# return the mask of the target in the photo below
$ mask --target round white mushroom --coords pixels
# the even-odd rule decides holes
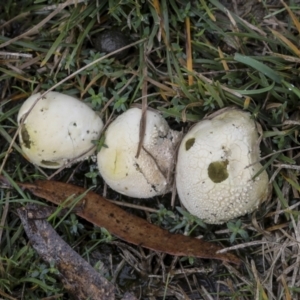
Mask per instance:
[[[147,198],[163,194],[169,191],[173,175],[175,148],[180,138],[181,134],[170,129],[167,123],[160,114],[150,111],[146,111],[146,123],[144,139],[142,148],[138,158],[136,156],[140,139],[139,134],[140,122],[142,115],[142,110],[137,108],[131,108],[114,120],[109,126],[105,134],[105,146],[103,146],[97,156],[99,171],[106,183],[114,190],[125,195],[137,198]]]
[[[46,96],[39,100],[30,112],[24,122],[20,131],[19,138],[23,152],[28,160],[34,164],[42,167],[55,169],[63,166],[73,160],[73,162],[84,159],[94,153],[95,147],[92,142],[100,137],[101,130],[103,126],[102,120],[91,108],[81,101],[73,97],[57,92],[48,92]],[[37,93],[28,98],[21,107],[18,114],[18,122],[20,125],[23,119],[37,99],[41,96],[41,93]]]
[[[176,183],[179,196],[181,201],[188,211],[208,223],[220,224],[253,211],[267,197],[268,187],[268,176],[266,171],[262,171],[259,175],[255,176],[263,167],[258,161],[260,156],[258,133],[254,121],[250,118],[250,114],[236,109],[226,109],[209,119],[203,120],[195,125],[184,137],[179,148],[176,172]]]

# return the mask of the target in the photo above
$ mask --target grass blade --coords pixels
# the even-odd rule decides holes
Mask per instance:
[[[234,56],[234,60],[247,65],[255,69],[271,79],[277,83],[281,83],[282,82],[282,78],[272,69],[266,65],[250,57],[236,53]]]

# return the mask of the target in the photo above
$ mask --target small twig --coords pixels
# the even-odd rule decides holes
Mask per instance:
[[[258,294],[259,296],[259,288],[261,285],[260,278],[259,278],[257,270],[253,259],[251,259],[251,267],[252,273],[254,276],[254,278],[256,282],[256,290],[255,295],[256,295],[255,299],[259,299]]]
[[[241,244],[225,248],[218,251],[215,253],[225,253],[232,250],[241,249],[252,246],[264,244],[268,244],[271,242],[259,241],[252,241],[250,242]],[[274,242],[272,243],[276,244],[278,243]]]
[[[117,205],[131,208],[136,209],[142,210],[153,213],[158,213],[158,210],[156,209],[151,208],[143,206],[137,205],[130,203],[122,202],[114,200],[112,200],[108,199],[108,201]]]
[[[154,162],[155,165],[159,171],[166,181],[167,181],[168,178],[166,176],[159,165],[156,158],[152,155],[150,151],[149,151],[143,146],[142,145],[142,150],[144,150],[146,154],[150,156]]]
[[[300,205],[300,201],[297,202],[297,203],[286,208],[281,210],[277,210],[266,215],[268,216],[265,217],[270,217],[274,215],[278,215],[284,213],[289,212],[295,208]]]
[[[213,300],[215,299],[211,296],[210,292],[208,292],[206,288],[202,285],[201,284],[201,289],[204,294],[206,299],[209,300]]]
[[[241,279],[246,285],[251,286],[254,284],[239,272],[239,271],[229,264],[225,262],[224,261],[224,266],[227,268],[230,273],[230,274],[234,274],[237,278]]]
[[[37,11],[39,12],[52,10],[60,7],[64,5],[65,4],[60,4],[56,5],[52,5],[46,6],[38,10]],[[75,6],[80,3],[85,2],[87,1],[85,0],[71,0],[69,4],[67,5],[75,5]]]
[[[18,58],[18,57],[31,58],[33,57],[32,54],[24,53],[12,52],[0,51],[0,56],[4,56],[5,59],[7,59],[11,57],[12,56],[14,56]]]
[[[148,97],[147,96],[148,87],[148,83],[146,79],[145,78],[147,77],[148,69],[146,65],[143,68],[143,77],[142,96],[143,96],[142,101],[142,112],[140,121],[139,132],[139,142],[136,155],[135,158],[138,158],[142,149],[146,130],[147,118],[147,105],[148,107],[147,101]],[[144,48],[144,63],[146,60],[146,51]]]
[[[19,19],[24,18],[25,18],[29,15],[30,15],[31,12],[24,12],[26,13],[22,13],[16,16],[4,23],[0,25],[0,30],[4,28],[10,24],[13,23]]]
[[[6,199],[5,204],[3,209],[3,213],[1,218],[0,227],[0,246],[1,244],[1,243],[3,231],[4,226],[6,219],[9,207],[9,200],[10,192],[8,191],[6,195]]]
[[[57,294],[55,295],[43,298],[40,300],[52,300],[56,299],[61,298],[65,295],[63,294]]]
[[[264,160],[269,157],[274,156],[272,155],[278,154],[292,150],[296,150],[300,149],[300,146],[296,146],[298,147],[293,147],[280,150],[276,151],[273,152],[263,157],[262,157],[258,160],[247,166],[247,168],[248,168]]]
[[[0,295],[4,297],[6,298],[4,299],[11,300],[17,300],[17,298],[12,297],[0,289]]]
[[[288,169],[300,170],[300,166],[296,165],[281,164],[277,164],[272,166],[277,167],[281,169],[283,168]]]

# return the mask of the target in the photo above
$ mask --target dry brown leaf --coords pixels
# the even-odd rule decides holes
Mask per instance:
[[[237,264],[241,263],[240,259],[231,253],[219,254],[215,253],[223,248],[213,243],[179,234],[173,234],[150,223],[143,219],[128,213],[116,205],[110,202],[96,193],[90,191],[88,192],[83,188],[61,182],[49,181],[37,181],[34,183],[17,183],[20,187],[29,191],[37,196],[59,205],[64,203],[64,207],[70,205],[73,199],[81,195],[84,195],[77,205],[80,209],[76,209],[76,214],[97,226],[104,227],[112,234],[127,242],[153,250],[179,256],[187,256],[212,259],[217,259]],[[67,198],[71,199],[66,203]]]

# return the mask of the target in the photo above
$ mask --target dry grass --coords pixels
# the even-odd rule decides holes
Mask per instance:
[[[240,268],[214,261],[174,257],[132,246],[114,239],[103,229],[95,228],[70,214],[57,229],[69,244],[117,286],[119,298],[127,291],[133,291],[139,299],[300,299],[300,287],[299,148],[299,100],[300,96],[299,75],[300,52],[299,47],[299,1],[231,1],[201,0],[191,3],[178,0],[124,1],[17,1],[4,2],[0,8],[0,173],[15,181],[32,181],[38,178],[53,178],[88,187],[97,185],[97,191],[116,201],[132,203],[131,211],[170,230],[199,236],[222,243],[225,251],[232,251],[244,261]],[[241,233],[230,243],[232,231],[228,226],[201,226],[191,217],[182,214],[171,206],[171,195],[145,202],[120,196],[105,187],[93,164],[88,162],[57,172],[35,168],[24,159],[18,145],[16,115],[23,100],[33,93],[52,89],[74,95],[92,105],[107,122],[135,103],[160,110],[173,128],[184,130],[207,114],[224,107],[234,105],[249,111],[262,127],[262,162],[270,175],[270,198],[254,213],[241,219],[241,227],[236,219],[233,223]],[[0,187],[0,296],[7,299],[68,299],[52,268],[43,264],[28,243],[16,213],[16,208],[29,202],[40,201],[16,187],[10,190]],[[96,52],[93,46],[93,38],[100,32],[116,26],[129,34],[132,46],[128,56],[120,61]],[[175,198],[175,206],[179,206],[179,200]]]

